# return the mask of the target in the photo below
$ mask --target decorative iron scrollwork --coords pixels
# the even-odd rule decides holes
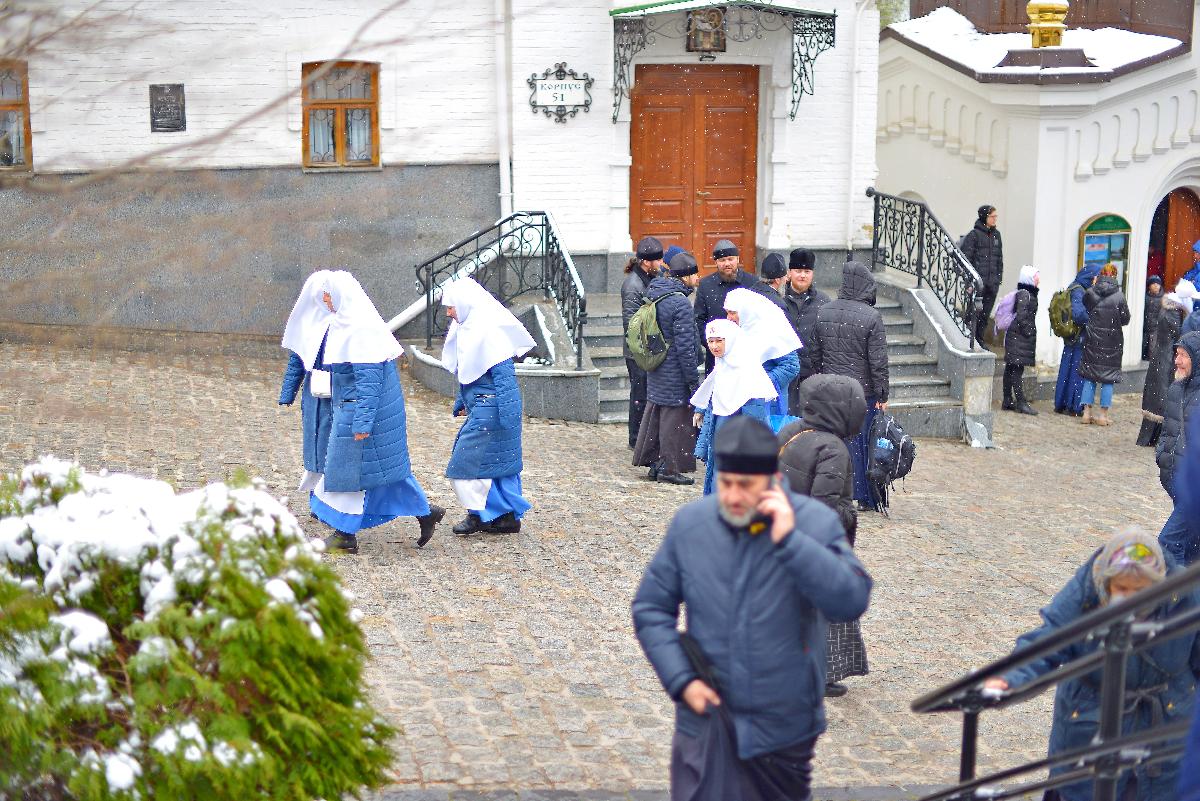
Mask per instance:
[[[530,102],[532,112],[536,115],[539,109],[548,117],[552,117],[556,123],[564,123],[568,117],[574,117],[580,109],[589,113],[592,101],[590,90],[595,81],[586,72],[580,75],[574,70],[568,69],[565,62],[560,62],[545,70],[542,75],[532,74],[527,83],[531,89]],[[584,95],[581,102],[574,103],[566,102],[567,95],[565,91],[561,94],[554,92],[553,98],[561,98],[563,102],[538,103],[539,84],[552,80],[559,82],[571,82],[575,84],[581,84]],[[571,90],[577,88],[572,85]]]
[[[789,119],[795,120],[798,112],[800,100],[804,94],[814,95],[815,89],[814,65],[816,58],[822,53],[834,47],[836,40],[836,17],[823,15],[804,15],[794,17],[792,21],[793,44],[792,59],[792,89]]]
[[[647,46],[647,32],[644,18],[619,18],[614,21],[614,68],[613,91],[614,98],[612,122],[617,122],[619,116],[622,100],[630,98],[633,79],[633,59]]]

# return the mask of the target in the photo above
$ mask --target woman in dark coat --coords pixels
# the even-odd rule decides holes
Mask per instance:
[[[1155,345],[1159,312],[1163,298],[1163,282],[1161,276],[1149,275],[1147,279],[1147,287],[1143,312],[1143,359],[1151,360],[1155,352]]]
[[[1088,313],[1087,336],[1084,346],[1079,372],[1083,380],[1082,393],[1083,412],[1081,422],[1109,426],[1108,410],[1111,406],[1114,385],[1122,380],[1121,367],[1123,356],[1124,340],[1122,328],[1130,322],[1131,316],[1126,300],[1117,283],[1115,266],[1108,264],[1101,271],[1094,284],[1084,293],[1084,304]],[[1097,385],[1100,389],[1100,411],[1093,417],[1091,406],[1095,405]]]
[[[845,441],[860,431],[866,412],[866,402],[861,383],[852,378],[832,374],[811,376],[801,386],[803,418],[780,431],[781,448],[779,466],[794,492],[820,501],[836,512],[852,548],[855,542],[857,515],[853,498],[853,469],[849,451]],[[839,697],[846,694],[847,688],[839,682],[850,676],[868,674],[868,664],[859,621],[829,624],[827,636],[826,697]]]
[[[1174,344],[1179,341],[1183,321],[1191,304],[1185,301],[1176,294],[1172,293],[1162,298],[1157,318],[1157,328],[1154,339],[1155,343],[1146,377],[1142,399],[1142,410],[1143,420],[1137,440],[1139,446],[1153,447],[1157,442],[1161,433],[1163,418],[1163,406],[1167,390],[1173,381],[1174,371]]]
[[[1037,411],[1026,400],[1023,388],[1023,375],[1025,368],[1036,365],[1036,343],[1037,335],[1036,320],[1040,275],[1036,268],[1026,265],[1021,270],[1014,302],[1014,318],[1004,336],[1005,368],[1003,379],[1003,398],[1002,409],[1029,415],[1037,415]]]

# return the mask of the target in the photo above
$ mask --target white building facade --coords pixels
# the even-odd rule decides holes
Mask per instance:
[[[1185,41],[1118,30],[1068,31],[1062,46],[1083,49],[1096,67],[1049,69],[995,66],[1011,46],[1030,48],[1028,34],[983,34],[945,7],[926,17],[889,28],[881,39],[880,100],[877,135],[880,191],[923,200],[955,236],[971,229],[980,204],[997,206],[1005,253],[1005,280],[1000,293],[1013,289],[1022,264],[1033,264],[1041,270],[1043,310],[1052,292],[1069,284],[1085,259],[1114,262],[1121,271],[1134,323],[1125,330],[1125,365],[1136,366],[1141,358],[1144,289],[1151,246],[1166,250],[1168,282],[1190,256],[1191,242],[1200,237],[1195,197],[1200,191],[1200,93],[1196,77],[1200,58]],[[1038,360],[1049,366],[1059,362],[1062,342],[1051,334],[1045,311],[1039,314]]]
[[[526,0],[410,0],[393,4],[273,2],[270,16],[251,0],[169,0],[139,5],[69,1],[53,5],[64,16],[91,15],[94,26],[49,37],[34,49],[6,54],[0,65],[28,87],[0,93],[0,115],[9,107],[8,137],[18,145],[14,163],[0,166],[0,193],[21,211],[8,230],[12,241],[41,241],[38,248],[5,247],[0,280],[15,292],[11,318],[19,322],[105,322],[116,326],[277,333],[304,274],[328,265],[354,270],[388,317],[415,298],[413,266],[514,209],[552,212],[590,292],[615,291],[622,263],[673,189],[685,188],[683,244],[697,248],[720,234],[745,235],[747,264],[771,250],[804,246],[826,252],[829,263],[870,245],[871,206],[863,191],[874,182],[878,16],[873,0],[768,0],[744,5],[675,0],[621,13],[622,0],[551,4]],[[660,133],[671,139],[655,151],[636,115],[640,74],[652,66],[662,98],[678,75],[681,99],[702,98],[689,128],[666,125]],[[532,103],[530,77],[553,74],[557,64],[589,80],[588,103],[560,122]],[[689,15],[715,10],[724,13],[720,52],[688,51]],[[696,76],[721,83],[724,69],[747,82],[710,92],[687,84]],[[667,166],[654,161],[658,152],[677,153],[675,183],[656,180]],[[216,309],[193,310],[179,300],[197,292],[219,300]],[[94,210],[115,208],[121,225],[108,227]],[[719,116],[731,97],[743,116]],[[88,310],[100,298],[106,312],[93,320]],[[737,183],[737,204],[719,193]]]

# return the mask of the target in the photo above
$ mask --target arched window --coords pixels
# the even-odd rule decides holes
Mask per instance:
[[[1131,227],[1127,220],[1119,215],[1106,213],[1093,216],[1080,229],[1079,264],[1080,269],[1086,265],[1095,265],[1101,267],[1111,262],[1118,270],[1118,280],[1124,292],[1128,292],[1127,280],[1130,252]]]

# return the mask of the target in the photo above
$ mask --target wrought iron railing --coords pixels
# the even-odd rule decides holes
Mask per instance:
[[[1163,619],[1145,620],[1144,616],[1164,602],[1200,588],[1200,565],[1195,565],[1121,603],[1105,606],[1005,657],[914,701],[911,708],[918,713],[953,711],[964,713],[959,784],[924,797],[921,801],[998,801],[1053,789],[1094,778],[1094,801],[1115,801],[1120,773],[1135,767],[1179,758],[1190,720],[1181,720],[1122,736],[1127,662],[1130,656],[1171,639],[1200,630],[1200,607]],[[1100,672],[1100,714],[1097,734],[1092,744],[976,779],[978,725],[981,711],[1019,704],[1062,682]],[[1002,692],[983,690],[984,683],[1079,643],[1095,644],[1095,649],[1034,680]],[[1013,786],[1003,786],[998,783],[1061,766],[1070,768],[1049,778],[1038,778]]]
[[[868,188],[866,194],[874,199],[873,260],[876,265],[892,268],[916,276],[918,287],[927,286],[938,298],[961,332],[968,337],[972,348],[974,344],[975,321],[982,312],[982,280],[959,248],[955,238],[951,236],[924,203],[878,192],[873,188]]]
[[[488,228],[477,232],[416,267],[417,283],[426,300],[426,345],[431,347],[433,338],[445,333],[449,325],[439,301],[442,286],[451,279],[470,276],[486,287],[505,305],[528,293],[541,291],[546,299],[554,299],[571,338],[576,359],[576,369],[583,369],[583,331],[586,320],[586,296],[582,282],[551,214],[540,211],[523,211],[511,214]]]

